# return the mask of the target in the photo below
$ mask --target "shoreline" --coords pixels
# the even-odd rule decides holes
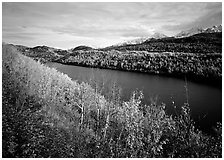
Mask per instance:
[[[189,79],[189,81],[201,84],[210,85],[211,85],[218,88],[222,87],[222,77],[207,77],[200,75],[196,75],[192,73],[186,73],[188,74],[180,73],[176,73],[178,74],[172,73],[161,72],[157,71],[158,72],[148,71],[149,72],[142,70],[144,71],[138,70],[134,70],[130,69],[130,70],[122,68],[111,67],[105,66],[96,66],[85,64],[83,64],[75,62],[66,62],[66,63],[58,61],[50,61],[53,63],[59,63],[64,65],[79,66],[89,68],[107,69],[121,71],[127,72],[140,73],[151,75],[155,75],[167,77],[181,79],[185,80],[185,76],[187,78],[187,82]]]

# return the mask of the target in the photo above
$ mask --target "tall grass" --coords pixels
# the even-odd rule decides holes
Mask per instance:
[[[106,96],[102,96],[102,90],[92,79],[92,85],[71,80],[67,75],[61,73],[54,69],[45,66],[27,57],[20,54],[13,46],[7,45],[3,45],[3,64],[2,68],[3,74],[3,106],[2,110],[3,134],[2,140],[3,152],[3,157],[109,157],[221,157],[221,124],[217,129],[217,135],[213,137],[204,135],[194,127],[194,123],[191,118],[188,104],[184,104],[179,116],[173,117],[165,113],[165,104],[159,105],[155,103],[148,105],[142,104],[143,93],[134,91],[129,101],[122,101],[120,97],[121,90],[115,85],[112,85]]]

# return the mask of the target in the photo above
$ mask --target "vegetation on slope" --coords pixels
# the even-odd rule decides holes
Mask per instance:
[[[67,64],[93,67],[113,69],[140,72],[173,76],[182,77],[187,76],[188,79],[196,80],[199,79],[212,82],[213,81],[217,82],[221,80],[222,72],[222,59],[221,54],[217,53],[209,54],[203,54],[181,53],[151,53],[143,51],[114,51],[85,51],[75,52],[59,59],[54,60],[55,62]]]
[[[157,105],[155,102],[150,105],[143,105],[141,101],[143,97],[142,92],[134,92],[129,101],[125,102],[121,101],[118,87],[112,87],[106,98],[100,94],[100,90],[96,85],[93,89],[90,85],[83,83],[80,84],[54,69],[47,67],[21,54],[11,45],[3,45],[3,57],[2,75],[3,79],[2,94],[2,151],[3,157],[105,157],[221,157],[221,124],[217,128],[217,135],[211,136],[204,135],[194,127],[194,123],[191,118],[188,104],[184,104],[179,115],[173,116],[167,115],[165,111],[165,104]]]

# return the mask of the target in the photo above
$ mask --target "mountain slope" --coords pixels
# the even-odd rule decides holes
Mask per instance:
[[[166,35],[158,32],[156,32],[149,38],[160,39],[167,37]]]
[[[168,37],[160,39],[150,39],[140,44],[132,45],[119,46],[115,47],[110,47],[102,49],[103,50],[111,50],[113,49],[122,51],[123,50],[137,50],[141,51],[158,52],[175,52],[196,53],[222,53],[222,32],[216,32],[214,33],[202,33],[194,35],[188,37],[178,38],[172,37]]]
[[[191,29],[184,31],[182,31],[175,36],[177,38],[179,38],[191,36],[195,34],[203,33],[205,31],[201,28],[191,28]]]
[[[213,26],[208,28],[202,29],[204,28],[192,28],[188,30],[184,31],[182,31],[176,35],[174,36],[177,38],[181,38],[190,36],[201,33],[211,33],[222,32],[222,25],[218,25],[220,26]]]
[[[140,44],[148,40],[153,39],[159,39],[167,37],[166,35],[158,32],[155,32],[154,34],[144,37],[142,37],[131,40],[116,44],[117,45],[111,45],[114,46],[122,46],[129,45]]]
[[[204,33],[209,33],[222,32],[222,25],[218,25],[220,26],[215,26],[205,29]]]

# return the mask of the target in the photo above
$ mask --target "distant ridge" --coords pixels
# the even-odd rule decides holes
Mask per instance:
[[[175,38],[182,38],[191,36],[202,33],[211,33],[222,32],[222,25],[220,24],[219,26],[215,25],[211,27],[205,28],[200,28],[202,27],[197,28],[197,27],[186,30],[179,33],[173,36]],[[154,33],[154,34],[144,37],[142,37],[127,41],[116,44],[108,47],[116,47],[128,45],[135,45],[143,43],[148,41],[160,39],[166,38],[170,38],[164,34],[157,32]]]
[[[72,51],[85,50],[86,51],[87,50],[91,50],[95,48],[93,48],[88,46],[82,45],[80,46],[78,46],[73,49],[72,50]]]
[[[188,37],[190,36],[201,33],[211,33],[222,32],[222,25],[218,25],[220,26],[213,26],[208,28],[202,29],[204,28],[192,28],[188,30],[184,31],[182,31],[173,37],[178,38]]]
[[[222,53],[222,33],[220,32],[208,33],[204,32],[204,33],[195,34],[190,36],[177,38],[173,37],[167,37],[159,39],[152,39],[154,38],[149,39],[142,43],[138,44],[132,44],[120,46],[115,46],[103,48],[100,50],[114,50],[125,51],[129,50],[136,51],[160,52],[174,52],[195,53]]]
[[[132,45],[136,44],[140,44],[148,40],[153,38],[154,39],[159,39],[167,37],[166,35],[158,32],[155,32],[155,33],[146,37],[142,37],[127,41],[113,45],[111,46],[119,46],[130,45],[134,44]]]
[[[150,37],[144,37],[116,45],[109,46],[104,48],[93,48],[88,46],[82,45],[72,48],[66,50],[58,49],[46,46],[45,45],[41,46],[37,46],[32,48],[21,45],[15,45],[20,51],[28,53],[32,55],[37,55],[43,55],[44,58],[47,54],[57,55],[62,56],[71,54],[76,51],[84,51],[99,50],[103,51],[108,50],[121,50],[119,51],[128,50],[144,51],[155,52],[177,52],[200,53],[222,53],[222,25],[215,26],[215,25],[206,29],[200,28],[193,28],[186,31],[181,32],[175,36],[171,37],[167,37],[166,35],[159,33],[155,33]]]

